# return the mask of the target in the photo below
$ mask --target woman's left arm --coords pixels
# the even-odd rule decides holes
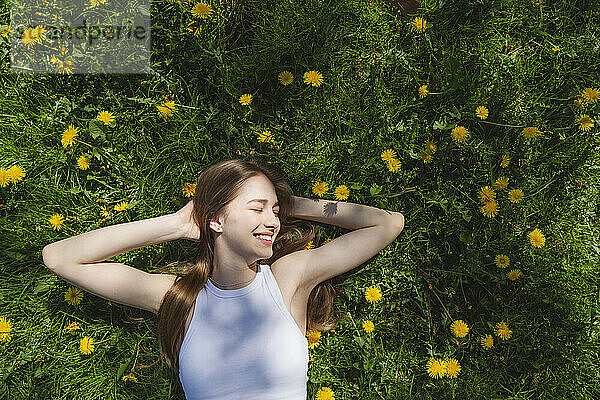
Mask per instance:
[[[379,225],[396,225],[400,224],[404,227],[404,217],[402,213],[385,210],[370,206],[347,202],[305,198],[303,197],[293,196],[294,205],[292,215],[294,217],[337,226],[350,230],[354,230]]]

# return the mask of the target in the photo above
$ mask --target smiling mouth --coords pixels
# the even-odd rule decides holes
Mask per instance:
[[[272,244],[272,240],[267,240],[266,240],[262,238],[257,235],[253,235],[254,237],[262,243],[270,246]],[[272,237],[270,238],[272,239]]]

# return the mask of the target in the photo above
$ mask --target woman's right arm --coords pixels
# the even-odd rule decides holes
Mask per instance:
[[[49,244],[42,251],[43,259],[46,266],[56,274],[71,283],[87,291],[111,301],[136,307],[157,313],[163,297],[174,281],[174,275],[148,273],[124,264],[103,261],[127,251],[185,237],[182,232],[185,228],[179,216],[173,213],[163,216],[105,227]]]

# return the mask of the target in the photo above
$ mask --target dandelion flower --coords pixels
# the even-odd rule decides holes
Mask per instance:
[[[11,27],[10,26],[8,27],[3,28],[0,34],[2,37],[6,37],[11,31]]]
[[[481,213],[485,215],[486,217],[491,218],[495,217],[497,214],[497,204],[496,200],[491,200],[483,206],[481,207],[480,208]]]
[[[56,231],[59,231],[62,227],[64,221],[63,220],[64,217],[60,214],[53,214],[48,220],[48,222],[52,228]]]
[[[82,155],[78,158],[77,163],[79,169],[85,170],[89,169],[90,161],[90,159]]]
[[[136,377],[134,375],[130,374],[126,375],[125,374],[122,378],[123,381],[127,381],[130,380],[134,382],[136,382],[138,381]]]
[[[286,70],[286,71],[281,72],[278,76],[280,83],[285,86],[291,84],[293,81],[293,77],[292,73]]]
[[[211,15],[213,11],[211,6],[209,4],[203,3],[197,3],[190,11],[195,17],[206,18],[210,15]]]
[[[122,211],[126,210],[128,203],[129,202],[122,202],[114,206],[114,210],[117,211]]]
[[[426,367],[427,369],[427,373],[428,373],[430,377],[438,379],[444,376],[446,372],[445,370],[446,368],[445,363],[442,363],[438,360],[434,358],[430,358],[427,363]]]
[[[94,348],[93,342],[93,338],[89,337],[90,336],[85,336],[84,338],[80,340],[80,352],[83,354],[90,354],[93,352]]]
[[[334,193],[336,200],[347,200],[349,196],[349,190],[346,185],[340,185],[335,188]]]
[[[522,274],[522,272],[518,269],[514,269],[516,270],[512,270],[506,274],[507,278],[513,281],[519,278]]]
[[[506,168],[509,165],[510,159],[507,155],[502,155],[502,159],[500,165],[502,168]]]
[[[250,94],[244,94],[239,98],[239,102],[243,105],[248,105],[251,103],[252,99],[253,96]]]
[[[467,137],[469,136],[469,132],[468,129],[463,126],[458,126],[453,129],[452,128],[451,134],[452,138],[456,143],[460,143],[464,142]]]
[[[323,75],[317,71],[313,70],[309,71],[304,73],[304,82],[313,86],[318,87],[320,86],[323,81]]]
[[[305,249],[310,249],[314,248],[313,241],[314,240],[310,240],[305,247]]]
[[[480,340],[480,342],[483,348],[487,350],[489,350],[492,346],[493,348],[493,338],[490,334],[486,334],[486,335],[481,337]]]
[[[272,134],[270,130],[266,130],[258,134],[258,140],[261,142],[273,142],[273,138]]]
[[[527,127],[522,130],[522,134],[527,138],[534,138],[542,135],[538,128],[536,127]]]
[[[496,195],[495,191],[488,186],[483,186],[480,190],[479,194],[480,200],[483,204],[487,203],[495,199]]]
[[[382,294],[379,288],[372,286],[374,287],[369,287],[365,292],[365,299],[371,303],[377,302],[382,298]]]
[[[312,349],[320,344],[321,335],[322,335],[320,331],[311,330],[309,329],[306,333],[306,335],[308,343],[308,348]]]
[[[37,39],[36,33],[33,28],[28,28],[28,29],[24,31],[21,40],[24,46],[29,47],[33,45],[38,42]]]
[[[64,292],[65,301],[69,302],[72,305],[76,305],[80,303],[83,297],[83,292],[77,287],[70,286],[66,292]]]
[[[388,162],[396,157],[396,154],[394,150],[390,149],[387,149],[381,153],[381,157],[383,161]]]
[[[392,159],[386,163],[389,171],[393,172],[397,172],[400,168],[401,164],[399,160],[393,159]]]
[[[9,168],[6,172],[7,179],[13,182],[14,183],[20,182],[25,175],[25,173],[22,167],[18,165],[13,165],[13,166]]]
[[[415,17],[415,18],[412,23],[412,27],[415,32],[419,33],[423,33],[426,29],[426,27],[427,21],[420,17]]]
[[[505,177],[499,177],[493,185],[493,188],[498,190],[502,190],[506,188],[508,186],[509,178]]]
[[[165,119],[172,114],[177,111],[177,108],[174,101],[164,101],[160,106],[156,105],[159,116]]]
[[[105,125],[109,125],[111,123],[115,120],[115,118],[112,113],[105,111],[101,111],[96,118],[97,119],[103,122],[104,122]]]
[[[80,329],[77,323],[75,322],[73,322],[69,324],[65,329],[66,330],[69,332],[73,331],[74,330],[78,330]]]
[[[451,378],[456,378],[460,372],[461,371],[461,367],[458,361],[459,360],[457,360],[453,358],[449,358],[445,365],[446,369],[446,375],[447,375]]]
[[[594,120],[589,116],[585,114],[580,116],[577,119],[577,123],[581,125],[579,125],[580,130],[585,131],[589,131],[594,125]]]
[[[11,321],[2,316],[0,316],[0,343],[2,343],[7,342],[11,340],[11,335],[12,325]]]
[[[316,196],[322,197],[328,190],[328,184],[325,182],[320,181],[316,181],[313,186],[312,190],[313,194],[318,195]]]
[[[573,103],[575,107],[579,108],[581,107],[583,103],[582,101],[578,99],[574,99]]]
[[[519,189],[514,189],[510,191],[508,195],[508,200],[511,202],[516,203],[520,202],[523,198],[524,196],[523,192]]]
[[[419,97],[422,98],[426,97],[429,93],[429,92],[427,89],[427,85],[423,85],[419,87],[418,90]]]
[[[510,262],[509,257],[503,254],[500,254],[495,257],[495,261],[496,265],[500,268],[506,268],[509,264]]]
[[[586,101],[587,102],[591,103],[595,103],[600,97],[600,93],[598,89],[590,88],[585,88],[581,95]]]
[[[76,136],[78,136],[79,128],[75,128],[71,123],[69,126],[64,132],[62,136],[61,142],[63,146],[63,147],[67,147],[68,145],[72,145]]]
[[[509,328],[505,322],[501,322],[496,325],[496,328],[495,332],[497,336],[504,340],[510,339],[512,332]]]
[[[335,400],[335,398],[334,393],[332,389],[328,387],[321,387],[318,391],[315,396],[315,400]]]
[[[451,324],[450,328],[452,332],[455,336],[460,338],[465,337],[468,333],[469,329],[467,325],[464,321],[460,320],[456,320]]]
[[[489,114],[488,109],[484,106],[478,106],[475,112],[477,117],[478,117],[483,120],[487,119],[487,118]]]
[[[537,228],[536,229],[529,233],[528,236],[530,240],[530,243],[535,247],[540,248],[544,246],[545,242],[545,238],[542,232]]]
[[[367,320],[363,322],[362,326],[364,330],[368,333],[371,333],[374,329],[374,325],[372,321],[368,320]]]
[[[194,183],[187,183],[187,181],[184,185],[183,191],[183,195],[187,197],[190,197],[194,195],[196,188],[196,184]]]
[[[424,145],[427,152],[431,154],[434,154],[436,151],[437,147],[434,141],[430,140],[427,140]]]

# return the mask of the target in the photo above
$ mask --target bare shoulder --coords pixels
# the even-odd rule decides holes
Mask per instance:
[[[311,284],[305,279],[305,273],[312,249],[308,249],[306,250],[300,250],[286,255],[276,260],[271,266],[271,270],[277,279],[282,291],[293,294],[299,291],[310,293],[313,287],[310,287]]]

